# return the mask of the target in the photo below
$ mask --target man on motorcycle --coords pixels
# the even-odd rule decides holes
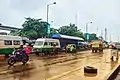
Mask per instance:
[[[18,49],[20,54],[22,54],[23,59],[25,57],[29,58],[28,53],[27,55],[26,50],[22,44],[19,49]]]
[[[10,66],[15,65],[13,64],[17,62],[20,61],[24,64],[26,64],[26,63],[29,59],[29,57],[26,53],[26,52],[23,47],[23,45],[21,45],[19,49],[13,51],[13,54],[10,55],[8,59],[8,63]]]

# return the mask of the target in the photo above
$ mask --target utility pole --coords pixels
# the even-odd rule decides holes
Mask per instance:
[[[110,35],[110,43],[111,41],[111,33]]]
[[[96,33],[98,37],[98,26],[97,28],[97,33]]]
[[[101,30],[101,37],[103,37],[103,30]]]
[[[119,41],[119,34],[118,36],[118,43]]]
[[[76,13],[75,19],[75,23],[77,27],[77,21],[78,17]]]
[[[86,25],[86,33],[88,33],[88,24],[92,23],[91,24],[93,23],[91,22],[87,22]]]
[[[56,4],[56,2],[52,2],[54,3],[47,4],[47,16],[46,14],[47,18],[47,35],[48,33],[47,37],[49,37],[50,31],[49,18],[48,20],[49,16],[49,6],[55,4]]]
[[[105,28],[105,40],[107,40],[107,28]]]

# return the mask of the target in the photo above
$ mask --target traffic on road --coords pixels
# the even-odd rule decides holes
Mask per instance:
[[[52,2],[52,0],[0,0],[0,11],[0,80],[120,80],[120,37],[119,33],[120,23],[120,0],[56,0]]]
[[[100,60],[106,61],[104,62],[108,61],[112,66],[107,66],[112,68],[107,72],[111,72],[114,68],[117,63],[113,63],[112,65],[111,60],[114,62],[114,54],[117,54],[117,58],[115,61],[117,60],[118,62],[119,58],[118,53],[118,48],[112,49],[117,51],[117,53],[115,52],[113,52],[113,56],[111,50],[112,50],[111,47],[107,47],[111,45],[109,45],[100,40],[96,40],[89,42],[82,41],[78,40],[77,41],[73,38],[72,40],[68,38],[67,39],[64,43],[58,39],[46,38],[39,38],[35,41],[33,42],[28,40],[24,40],[25,43],[22,42],[24,41],[20,38],[22,37],[12,36],[4,36],[4,38],[1,38],[1,39],[5,45],[3,46],[6,46],[1,49],[2,53],[0,54],[5,56],[3,60],[1,60],[0,66],[1,64],[0,71],[0,75],[2,80],[26,80],[31,80],[35,79],[44,80],[44,79],[49,80],[55,80],[59,79],[62,80],[66,80],[66,78],[67,77],[67,80],[80,80],[78,79],[77,79],[76,71],[81,74],[85,73],[89,76],[92,74],[96,74],[96,77],[94,77],[90,80],[96,80],[97,77],[98,79],[100,75],[104,77],[103,78],[109,74],[105,73],[103,74],[105,75],[100,74],[102,73],[98,71],[102,69],[95,64],[100,64]],[[68,77],[67,76],[71,76],[72,75],[68,73],[73,73],[74,74],[73,79]],[[9,49],[8,43],[12,45],[13,43],[14,45]],[[86,76],[84,75],[85,76],[80,75],[83,80],[84,80]],[[6,38],[9,37],[9,41],[6,41]],[[66,77],[64,77],[62,76],[66,74]],[[103,68],[106,70],[107,67]],[[77,46],[76,44],[73,44],[77,42]],[[82,72],[83,73],[79,72],[79,71],[83,71]],[[86,71],[84,73],[83,70],[84,70]],[[96,73],[99,73],[98,76]],[[84,67],[86,68],[83,69],[83,66]],[[88,77],[87,77],[88,79],[90,78]],[[11,40],[11,44],[10,42]],[[21,44],[20,42],[21,40]],[[21,63],[22,61],[22,65]]]

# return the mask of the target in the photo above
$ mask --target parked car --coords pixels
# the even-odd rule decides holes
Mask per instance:
[[[79,49],[83,49],[84,48],[84,44],[82,42],[78,42],[77,48]]]
[[[83,42],[84,48],[87,49],[90,47],[88,42]]]
[[[90,46],[88,42],[78,42],[77,49],[86,49],[90,48]]]
[[[103,48],[108,48],[109,46],[107,43],[103,43]]]
[[[109,44],[109,48],[114,49],[118,48],[120,44],[119,42],[112,42],[110,43]]]
[[[116,49],[120,50],[120,44],[119,41],[116,45]]]

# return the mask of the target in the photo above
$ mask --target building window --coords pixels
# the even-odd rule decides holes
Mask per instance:
[[[15,45],[20,45],[20,41],[14,40],[13,43]]]
[[[12,41],[10,40],[4,40],[4,44],[7,45],[12,45]]]

